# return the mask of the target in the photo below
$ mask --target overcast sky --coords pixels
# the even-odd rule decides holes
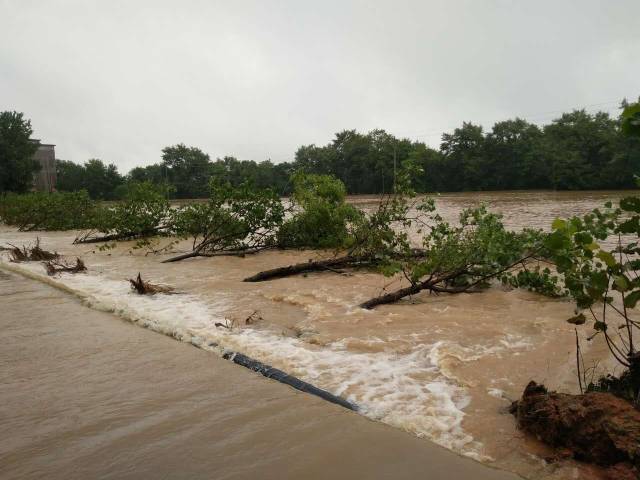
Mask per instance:
[[[498,0],[436,1],[187,1],[0,0],[0,110],[19,110],[32,120],[35,137],[56,145],[57,157],[82,162],[94,157],[115,163],[123,173],[135,166],[158,162],[162,147],[180,142],[199,147],[215,158],[230,154],[242,159],[290,161],[299,145],[328,143],[338,130],[354,128],[364,131],[376,128],[438,146],[441,134],[469,120],[490,127],[494,121],[518,115],[536,122],[549,121],[561,111],[579,107],[616,113],[619,99],[640,96],[640,0],[589,0],[517,1]]]

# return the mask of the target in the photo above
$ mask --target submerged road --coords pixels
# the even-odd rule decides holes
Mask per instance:
[[[516,480],[517,476],[492,469],[413,436],[258,375],[197,348],[125,322],[114,315],[86,308],[78,299],[46,285],[0,270],[0,477],[4,479],[206,479],[430,479]]]

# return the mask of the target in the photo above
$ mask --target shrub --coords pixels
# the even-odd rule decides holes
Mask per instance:
[[[292,178],[294,192],[292,196],[293,208],[298,209],[291,218],[284,222],[278,234],[278,244],[282,247],[307,248],[339,248],[348,246],[352,239],[350,227],[353,223],[362,218],[362,213],[354,207],[345,202],[346,192],[345,186],[340,180],[328,175],[321,175],[297,173]]]
[[[163,232],[169,226],[170,208],[166,188],[147,182],[137,183],[133,182],[127,185],[123,200],[112,206],[104,206],[94,215],[92,228],[100,232],[114,235],[122,238],[131,237],[141,237],[155,235]]]
[[[248,182],[234,188],[231,184],[210,181],[211,193],[208,202],[188,204],[175,210],[172,217],[172,229],[177,236],[191,239],[193,252],[166,261],[175,261],[197,256],[205,256],[223,252],[242,252],[255,251],[274,246],[276,234],[284,219],[284,208],[278,196],[271,189],[255,189]]]
[[[6,224],[16,226],[22,231],[47,230],[65,230],[86,228],[91,222],[96,210],[96,204],[91,200],[86,191],[82,190],[75,192],[61,192],[49,193],[37,192],[25,194],[7,194],[0,198],[0,220]]]

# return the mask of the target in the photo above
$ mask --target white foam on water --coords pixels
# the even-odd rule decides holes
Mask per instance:
[[[487,392],[489,395],[499,399],[506,399],[505,393],[502,389],[496,388],[489,388],[488,387]]]
[[[143,296],[132,292],[128,282],[94,274],[64,274],[49,278],[40,263],[15,264],[1,261],[0,266],[74,293],[92,308],[112,312],[125,319],[150,329],[219,353],[224,349],[238,351],[265,363],[272,365],[358,405],[361,413],[371,418],[429,439],[443,446],[479,460],[488,458],[482,455],[482,445],[463,430],[462,423],[469,400],[465,389],[446,377],[438,366],[442,342],[432,344],[418,343],[406,355],[383,351],[367,352],[353,352],[345,348],[345,344],[338,342],[321,347],[311,345],[300,339],[280,336],[272,332],[247,328],[229,330],[215,326],[215,322],[224,322],[224,314],[228,306],[223,293],[213,300],[187,294]]]

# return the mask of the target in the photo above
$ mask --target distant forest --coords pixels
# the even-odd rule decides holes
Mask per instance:
[[[68,191],[86,189],[93,198],[117,199],[128,180],[171,184],[174,198],[192,198],[207,197],[210,177],[222,178],[235,186],[247,180],[257,187],[271,187],[284,196],[291,191],[290,177],[293,172],[303,170],[309,173],[331,174],[343,181],[349,194],[375,194],[393,191],[394,163],[399,167],[409,161],[420,169],[413,179],[415,189],[420,192],[539,189],[568,190],[635,188],[634,175],[640,173],[640,139],[621,135],[619,120],[603,112],[592,114],[582,110],[574,110],[541,127],[519,118],[498,122],[486,133],[481,126],[466,122],[452,132],[443,134],[439,151],[420,142],[397,138],[383,130],[374,130],[366,134],[351,130],[340,131],[326,146],[306,145],[297,148],[294,161],[275,164],[268,160],[260,162],[226,157],[213,160],[202,150],[180,144],[163,149],[161,162],[144,167],[136,167],[125,176],[120,174],[115,166],[93,158],[82,165],[67,161],[58,161],[58,189]]]

